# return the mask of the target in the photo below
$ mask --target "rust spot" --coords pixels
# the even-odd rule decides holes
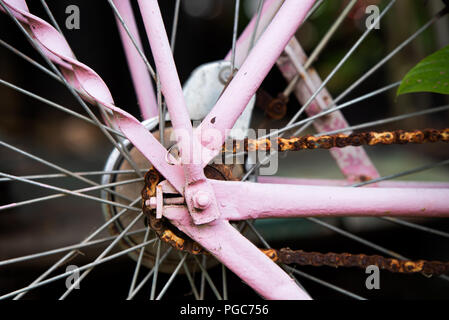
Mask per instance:
[[[216,117],[214,117],[211,119],[211,123],[214,124],[216,120]]]
[[[365,175],[362,175],[358,176],[358,181],[363,182],[369,181],[372,180],[372,177]]]
[[[184,244],[185,240],[177,236],[170,230],[166,230],[162,233],[161,238],[162,240],[169,243],[179,250],[181,250],[184,248]]]
[[[280,259],[279,258],[277,251],[274,249],[262,249],[261,251],[271,259],[272,261],[276,262]]]

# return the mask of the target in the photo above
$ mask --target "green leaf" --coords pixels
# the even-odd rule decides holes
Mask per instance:
[[[409,71],[402,81],[397,93],[398,96],[406,93],[419,92],[431,92],[443,94],[449,94],[449,45],[425,58]]]

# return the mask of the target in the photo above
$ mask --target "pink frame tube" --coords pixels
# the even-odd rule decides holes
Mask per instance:
[[[211,151],[209,158],[203,159],[203,165],[205,165],[220,151],[227,134],[227,130],[231,129],[251,98],[254,94],[303,20],[313,4],[315,0],[305,0],[301,1],[293,0],[286,0],[275,16],[238,71],[211,111],[205,118],[201,124],[194,132],[201,137],[202,145]],[[207,133],[209,130],[219,132],[221,139],[208,139]]]
[[[138,52],[118,18],[116,16],[116,21],[122,43],[136,93],[141,114],[144,120],[154,117],[158,115],[158,110],[157,101],[149,72]],[[131,5],[130,0],[114,0],[115,6],[126,23],[130,32],[135,39],[140,49],[142,49],[142,45],[137,26]]]
[[[220,205],[223,206],[221,219],[232,220],[241,220],[271,218],[316,217],[361,216],[421,217],[449,217],[449,189],[440,188],[430,189],[404,188],[357,188],[285,185],[211,180],[216,195]],[[223,199],[223,203],[219,202]]]

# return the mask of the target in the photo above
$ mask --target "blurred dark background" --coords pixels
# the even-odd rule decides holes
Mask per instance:
[[[112,147],[96,127],[0,85],[0,139],[73,171],[101,170]],[[94,69],[108,85],[117,105],[139,118],[139,113],[129,73],[112,11],[106,1],[48,0],[48,4],[78,59]],[[61,199],[0,212],[0,260],[73,244],[81,240],[104,221],[98,203],[66,197]],[[228,0],[182,0],[176,43],[175,60],[182,83],[195,68],[204,63],[223,59],[231,46],[234,3]],[[422,1],[399,0],[381,22],[380,29],[372,33],[327,86],[335,97],[434,15],[443,6],[440,0]],[[449,282],[439,279],[428,279],[421,275],[409,276],[382,273],[381,289],[371,293],[363,287],[366,276],[362,270],[332,270],[323,267],[319,269],[301,268],[307,272],[369,298],[443,298],[449,287]],[[349,220],[336,222],[339,226],[411,258],[418,259],[449,260],[449,240],[398,227],[372,219],[366,219],[362,222]],[[362,245],[299,219],[293,223],[266,223],[259,226],[274,247],[287,246],[298,249],[326,252],[378,253]],[[409,45],[345,99],[346,101],[401,79],[409,69],[427,55],[448,44],[449,21],[446,16]],[[0,78],[83,114],[83,110],[63,86],[1,46],[0,51]],[[417,94],[395,97],[395,92],[391,91],[347,109],[344,113],[350,123],[355,124],[446,104],[449,98],[435,94]],[[103,297],[108,298],[125,297],[136,263],[126,256],[113,263],[99,266],[70,297],[77,298]],[[368,152],[383,175],[446,159],[449,155],[446,145],[432,145],[371,148]],[[363,32],[365,27],[365,7],[370,4],[385,6],[386,0],[360,0],[314,65],[324,79]],[[280,176],[336,178],[342,177],[326,151],[314,153],[294,154],[280,160]],[[298,32],[297,36],[306,51],[310,53],[348,2],[341,0],[326,1]],[[0,269],[0,294],[23,287],[44,271],[57,257],[51,257]],[[0,172],[23,175],[53,172],[49,168],[0,146]],[[0,182],[0,205],[35,198],[52,192],[17,182]],[[10,19],[0,14],[0,38],[40,63],[45,64]],[[389,124],[377,129],[409,129],[433,127],[440,128],[447,127],[448,112]],[[287,84],[277,69],[273,70],[261,86],[275,97]],[[64,26],[66,6],[74,4],[80,7],[81,29],[68,31]],[[28,293],[27,298],[56,298],[64,291],[64,281]],[[305,279],[303,284],[312,295],[323,298],[343,298],[345,297]],[[448,181],[449,171],[445,168],[439,168],[406,179]],[[257,0],[243,0],[239,23],[239,33],[245,27],[257,4]],[[235,277],[229,274],[231,284],[229,288],[231,297],[246,297],[254,294]],[[167,293],[167,297],[181,298],[190,292],[187,280],[182,277]],[[159,1],[167,29],[170,34],[175,0]],[[281,127],[286,121],[269,120],[256,108],[253,126]],[[104,246],[83,250],[73,263],[80,265],[92,261]],[[85,186],[71,179],[59,179],[44,182],[71,189]],[[31,12],[49,21],[39,1],[27,1]],[[443,218],[424,223],[449,232],[449,225]],[[151,56],[140,18],[137,14],[146,55]],[[291,98],[288,107],[290,116],[301,107]],[[146,299],[149,291],[148,287],[139,298]],[[215,268],[210,273],[218,276],[222,270]],[[283,234],[287,241],[280,241],[277,234]]]

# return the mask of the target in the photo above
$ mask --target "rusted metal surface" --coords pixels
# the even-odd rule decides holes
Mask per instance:
[[[273,98],[270,94],[263,90],[259,89],[256,96],[256,106],[263,110],[268,117],[274,120],[279,120],[284,118],[287,112],[287,107],[288,97],[287,97],[281,93],[276,97],[278,98]]]
[[[414,261],[402,260],[387,258],[377,255],[354,254],[346,253],[331,253],[305,252],[301,250],[292,250],[288,248],[284,248],[279,250],[271,249],[266,249],[262,250],[270,259],[277,263],[294,264],[305,266],[327,266],[336,268],[341,267],[356,267],[365,269],[371,265],[375,265],[384,270],[396,273],[405,273],[409,274],[416,273],[421,273],[427,275],[438,275],[449,274],[449,262],[418,260]]]
[[[429,129],[409,131],[400,130],[377,132],[373,131],[360,133],[327,135],[316,137],[311,135],[287,138],[267,139],[248,139],[241,141],[234,141],[233,144],[227,144],[223,146],[223,152],[234,152],[263,150],[292,151],[319,149],[341,148],[349,146],[357,146],[366,145],[370,146],[379,145],[404,144],[412,143],[416,144],[440,142],[449,142],[449,128],[439,130],[437,129]]]

